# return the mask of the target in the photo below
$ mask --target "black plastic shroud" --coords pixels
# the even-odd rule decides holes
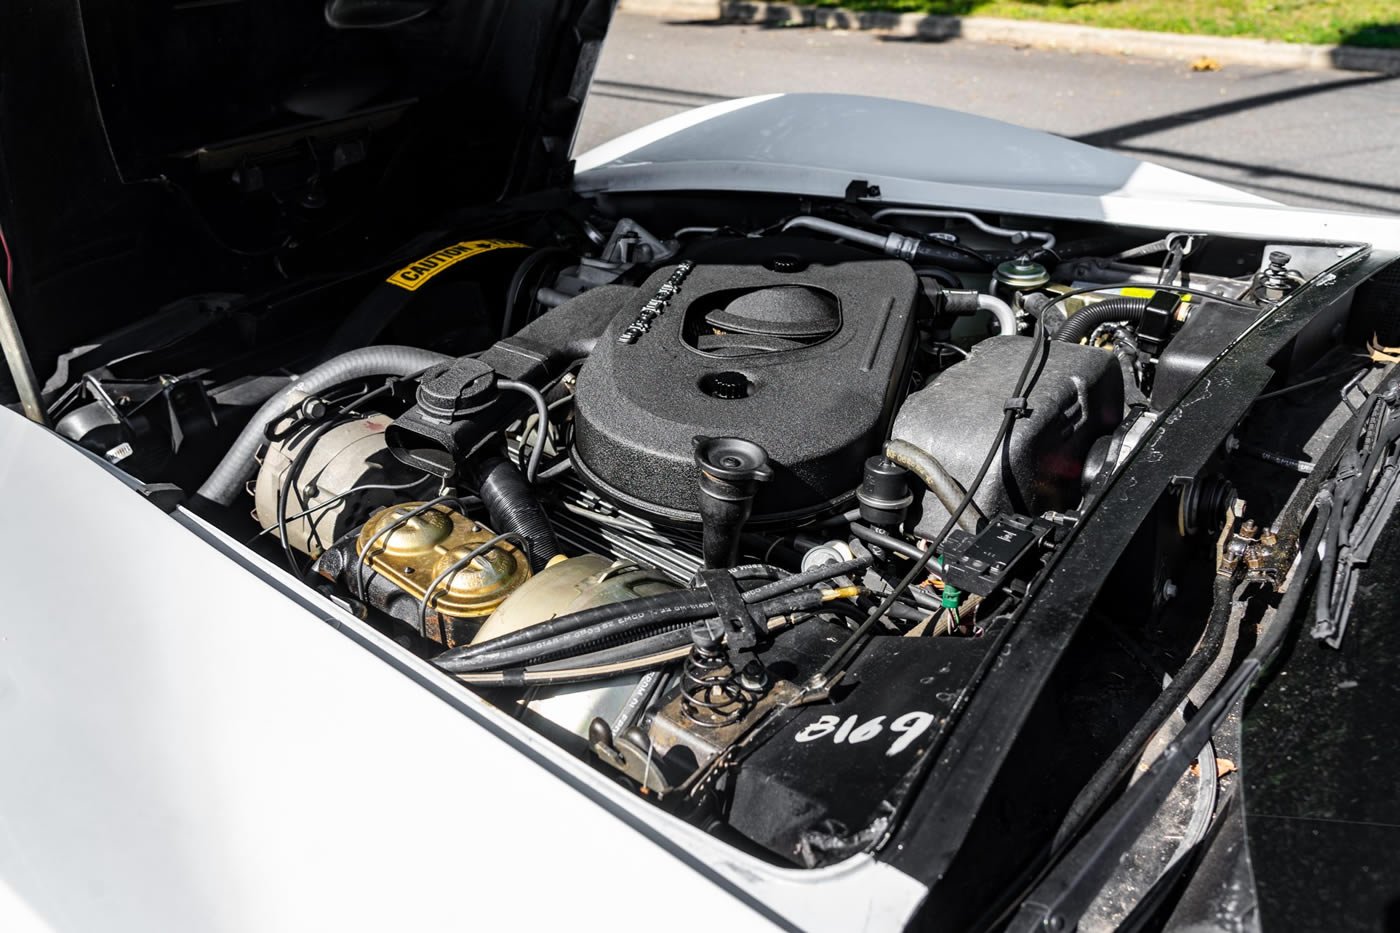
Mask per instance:
[[[757,490],[752,517],[758,521],[798,517],[847,501],[861,480],[863,461],[878,449],[905,388],[920,284],[911,266],[898,260],[739,264],[696,262],[672,291],[676,264],[658,269],[625,301],[578,375],[574,461],[584,479],[603,494],[634,509],[671,521],[699,521],[694,444],[696,436],[737,436],[761,445],[769,454],[775,477]],[[744,334],[714,325],[742,315]],[[635,334],[637,318],[646,309],[646,330]],[[659,312],[653,299],[664,290],[667,294]],[[795,315],[808,317],[799,328],[790,318]]]

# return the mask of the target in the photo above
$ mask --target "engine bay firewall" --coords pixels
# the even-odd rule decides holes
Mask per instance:
[[[619,305],[615,318],[578,375],[574,462],[587,482],[605,496],[658,517],[676,521],[698,521],[694,439],[705,436],[735,436],[763,446],[775,470],[774,480],[759,485],[753,518],[770,520],[812,513],[849,499],[862,463],[884,439],[910,359],[919,282],[909,264],[888,260],[810,262],[800,255],[782,253],[741,264],[689,260],[659,269]]]

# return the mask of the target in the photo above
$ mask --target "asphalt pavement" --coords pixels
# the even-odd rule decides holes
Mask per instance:
[[[1264,69],[1239,66],[1196,72],[1179,63],[1097,54],[1077,54],[953,40],[936,43],[828,29],[667,22],[648,16],[618,14],[610,31],[580,129],[577,152],[668,115],[703,104],[755,94],[798,91],[860,93],[911,100],[974,113],[1040,129],[1198,175],[1296,206],[1400,213],[1400,78],[1351,72]]]

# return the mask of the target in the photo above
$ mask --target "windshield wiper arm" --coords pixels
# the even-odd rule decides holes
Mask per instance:
[[[1357,421],[1352,441],[1339,464],[1336,478],[1328,484],[1337,503],[1331,514],[1327,530],[1312,637],[1334,648],[1339,647],[1344,636],[1359,579],[1358,571],[1368,563],[1375,543],[1400,498],[1400,449],[1395,445],[1400,438],[1400,387],[1393,386],[1386,391],[1370,394]]]

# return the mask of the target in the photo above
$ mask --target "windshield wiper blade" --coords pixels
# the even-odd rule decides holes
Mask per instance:
[[[1339,647],[1345,634],[1361,570],[1368,564],[1374,544],[1400,500],[1400,421],[1400,391],[1393,385],[1386,393],[1372,393],[1357,424],[1356,439],[1339,466],[1336,478],[1329,483],[1338,505],[1331,513],[1325,544],[1318,600],[1311,637],[1333,648]]]

